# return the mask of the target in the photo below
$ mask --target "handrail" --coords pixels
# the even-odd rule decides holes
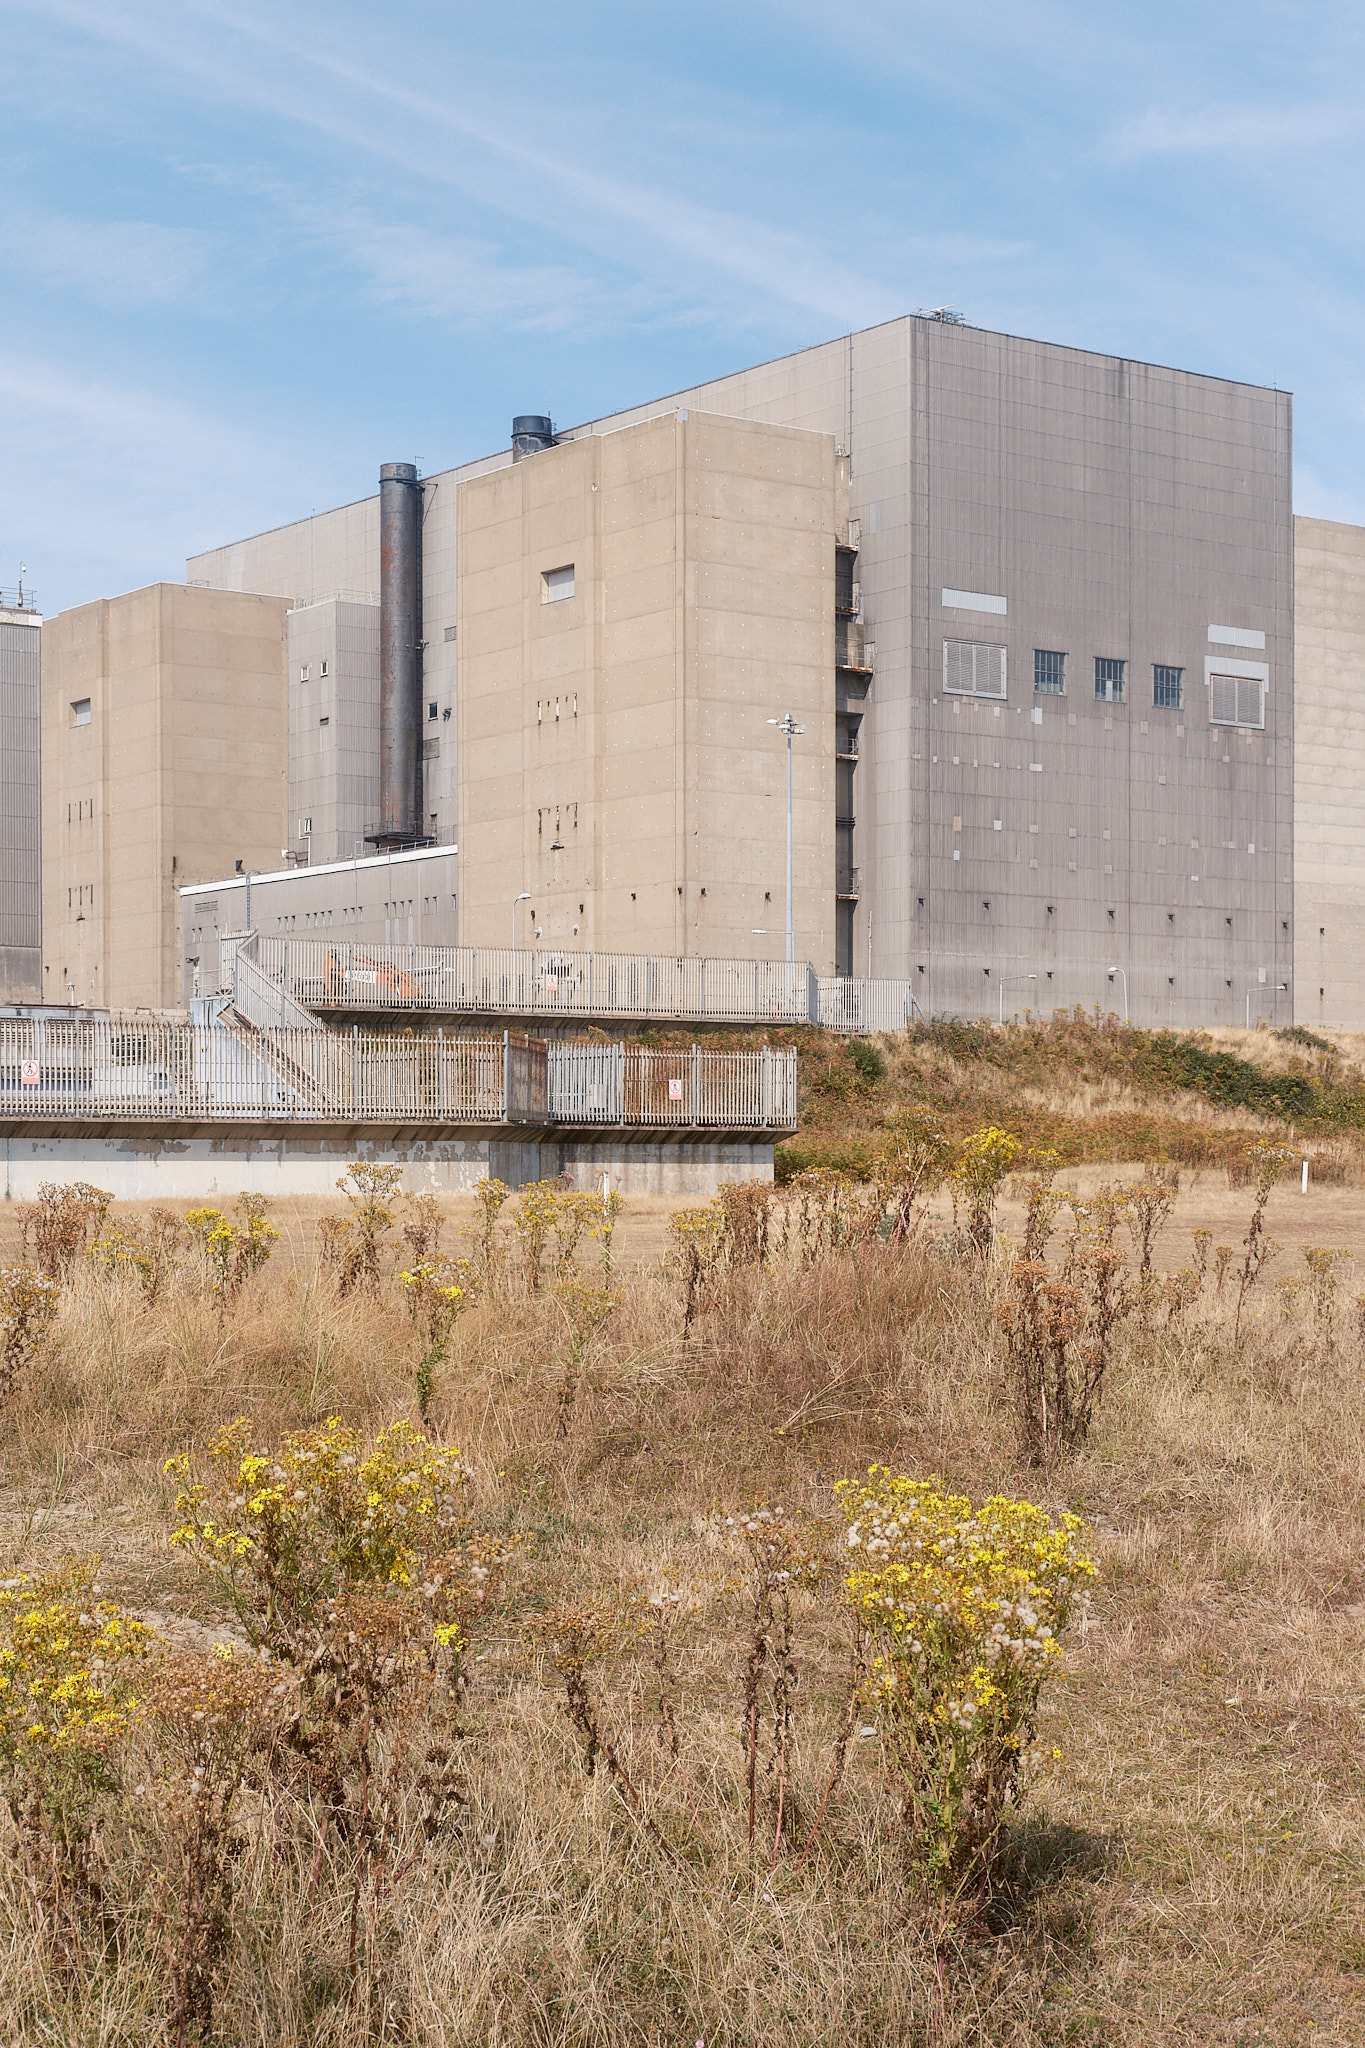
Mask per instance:
[[[118,1022],[100,1012],[80,1019],[0,1019],[0,1122],[68,1121],[338,1123],[593,1125],[607,1123],[644,1128],[792,1130],[796,1120],[796,1053],[789,1048],[675,1054],[624,1046],[553,1046],[518,1032],[475,1039],[437,1031],[395,1034],[230,1023]]]

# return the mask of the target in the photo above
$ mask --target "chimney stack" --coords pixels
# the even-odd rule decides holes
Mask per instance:
[[[422,694],[422,493],[415,464],[398,462],[382,464],[380,475],[380,667],[381,797],[379,830],[370,837],[382,849],[422,842],[422,807],[420,747]]]

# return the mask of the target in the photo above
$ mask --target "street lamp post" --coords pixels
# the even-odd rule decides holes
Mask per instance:
[[[999,987],[999,1025],[1003,1028],[1004,1016],[1004,998],[1008,984],[1002,980]],[[1016,985],[1022,989],[1023,985],[1029,982],[1035,982],[1038,978],[1037,973],[1024,976],[1022,983]]]
[[[807,729],[788,712],[782,719],[771,718],[767,722],[785,734],[786,742],[786,959],[789,964],[794,961],[793,862],[792,753],[792,739]]]
[[[1126,1025],[1129,1021],[1129,1006],[1126,973],[1125,969],[1119,966],[1115,966],[1106,971],[1111,981],[1116,974],[1122,978],[1123,986],[1124,1012],[1124,1021]]]
[[[530,892],[523,891],[514,899],[511,907],[512,929],[512,948],[515,952],[516,944],[516,908],[523,901],[530,900]]]

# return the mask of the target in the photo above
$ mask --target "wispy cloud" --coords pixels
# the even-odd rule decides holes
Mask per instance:
[[[680,260],[770,299],[840,324],[874,322],[898,308],[890,287],[854,269],[820,240],[734,209],[702,205],[647,179],[625,178],[525,139],[529,126],[481,118],[453,99],[435,98],[373,68],[329,53],[321,42],[304,43],[250,13],[202,0],[187,11],[195,25],[225,33],[217,49],[184,32],[185,10],[162,21],[157,7],[91,7],[82,0],[35,0],[38,10],[138,53],[160,66],[191,75],[216,93],[263,109],[427,180],[459,190],[512,218],[553,228],[573,244],[622,254],[621,231],[630,233],[629,259],[656,276],[675,268]],[[271,55],[273,62],[243,61],[246,44]],[[341,93],[316,91],[307,77],[343,88]]]
[[[142,221],[100,222],[53,216],[27,216],[25,220],[25,272],[44,285],[70,291],[108,309],[171,304],[200,293],[211,275],[211,239],[199,231]]]
[[[219,417],[155,390],[83,373],[56,362],[0,353],[0,410],[6,421],[6,512],[0,534],[0,560],[22,552],[33,566],[40,599],[57,564],[67,586],[105,594],[157,580],[182,578],[188,549],[222,533],[259,527],[262,505],[296,504],[301,487],[290,452],[263,428],[254,433],[237,418]]]
[[[1180,114],[1154,108],[1118,129],[1104,145],[1104,153],[1128,160],[1150,157],[1204,153],[1255,154],[1290,151],[1302,152],[1331,144],[1362,130],[1362,117],[1358,109],[1331,104],[1283,108],[1215,106]]]

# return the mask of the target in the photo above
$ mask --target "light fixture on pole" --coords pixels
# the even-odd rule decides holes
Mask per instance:
[[[530,900],[530,892],[521,892],[513,901],[511,908],[512,924],[512,947],[515,951],[516,943],[516,908],[523,901]]]
[[[1123,982],[1124,1020],[1126,1025],[1129,1021],[1129,1008],[1126,970],[1118,965],[1106,970],[1111,981],[1115,975],[1121,976]]]
[[[787,756],[786,765],[786,961],[794,962],[792,762],[792,739],[807,729],[788,712],[782,719],[772,718],[767,722],[785,734]]]
[[[999,989],[999,1015],[998,1019],[999,1025],[1003,1028],[1004,1016],[1004,998],[1008,984],[1002,980]],[[1022,987],[1023,983],[1035,982],[1038,978],[1037,973],[1024,976],[1021,984],[1016,984],[1017,987]]]

